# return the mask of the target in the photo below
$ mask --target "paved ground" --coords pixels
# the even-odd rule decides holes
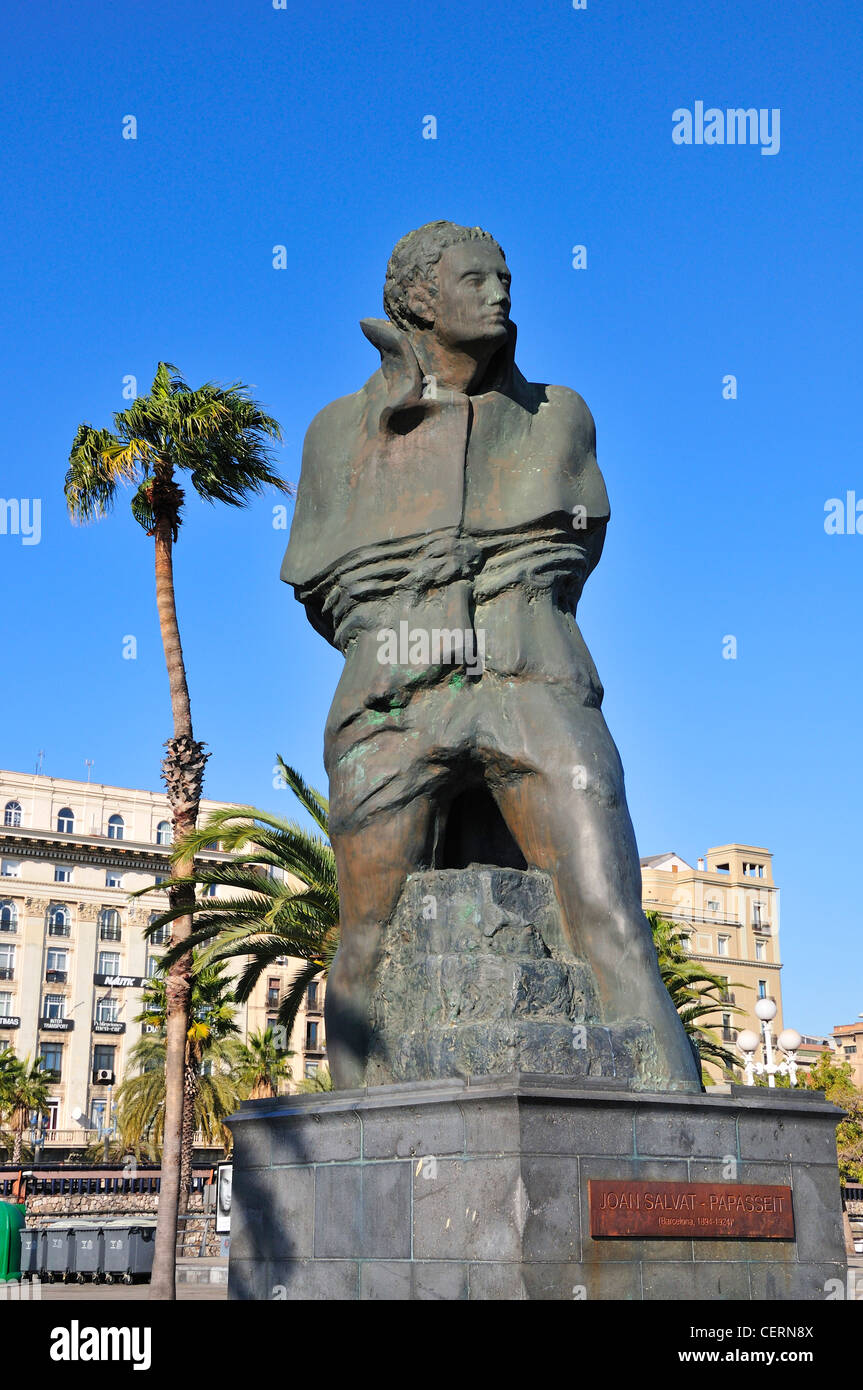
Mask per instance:
[[[21,1289],[25,1302],[29,1298],[43,1302],[70,1301],[87,1303],[94,1301],[148,1301],[149,1285],[142,1283],[132,1285],[83,1283],[30,1284],[25,1281]],[[204,1300],[211,1301],[227,1301],[227,1282],[203,1282],[211,1271],[224,1276],[227,1269],[227,1260],[215,1258],[206,1260],[186,1259],[178,1261],[178,1301]],[[184,1282],[183,1274],[193,1277],[194,1282]],[[3,1288],[9,1286],[0,1286],[0,1305],[3,1301]]]
[[[29,1297],[38,1297],[42,1302],[57,1301],[91,1302],[95,1300],[102,1301],[148,1301],[148,1286],[139,1284],[130,1286],[121,1285],[87,1284],[81,1285],[43,1284],[39,1286],[25,1286]],[[227,1301],[227,1284],[179,1282],[178,1287],[178,1301]],[[849,1259],[849,1268],[855,1272],[852,1297],[863,1303],[863,1256],[856,1256]],[[214,1261],[206,1263],[225,1265],[225,1261]],[[0,1305],[4,1300],[0,1290]],[[199,1262],[189,1262],[195,1265]]]

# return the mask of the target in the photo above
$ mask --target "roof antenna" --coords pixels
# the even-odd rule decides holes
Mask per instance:
[[[94,761],[90,759],[85,759],[85,764],[88,770],[87,775],[87,783],[89,787],[91,775],[91,770],[94,764]]]
[[[37,775],[42,775],[43,765],[45,754],[45,750],[43,749],[38,750],[36,772]]]

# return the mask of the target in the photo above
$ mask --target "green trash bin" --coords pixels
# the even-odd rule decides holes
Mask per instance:
[[[0,1201],[0,1283],[19,1281],[20,1274],[21,1231],[25,1223],[25,1205]]]

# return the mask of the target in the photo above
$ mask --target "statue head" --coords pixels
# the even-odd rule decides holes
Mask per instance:
[[[435,221],[409,233],[396,244],[388,263],[384,292],[384,308],[391,321],[408,333],[431,332],[444,346],[493,348],[506,339],[510,305],[510,275],[502,249],[492,236],[478,227],[471,228],[445,221]]]

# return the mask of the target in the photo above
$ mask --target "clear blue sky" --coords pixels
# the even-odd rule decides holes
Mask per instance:
[[[71,438],[81,419],[108,425],[128,373],[146,389],[160,357],[177,363],[190,380],[245,380],[284,425],[283,473],[296,480],[305,426],[327,400],[357,388],[377,366],[357,320],[380,313],[384,262],[397,237],[434,217],[484,225],[500,239],[511,266],[521,368],[529,378],[575,386],[592,406],[613,514],[604,557],[584,596],[580,621],[607,688],[606,715],[623,757],[641,854],[674,848],[691,862],[710,845],[737,840],[771,847],[782,892],[785,1018],[804,1031],[822,1031],[863,1011],[861,976],[861,576],[863,537],[824,534],[824,501],[863,487],[860,438],[861,12],[857,3],[592,0],[579,12],[568,1],[298,4],[276,11],[269,0],[137,0],[117,5],[85,3],[7,11],[2,60],[3,241],[0,345],[5,408],[2,496],[42,498],[41,543],[0,535],[6,632],[0,765],[28,770],[43,747],[47,773],[104,781],[153,788],[171,720],[153,597],[152,547],[122,504],[107,522],[74,529],[65,515],[62,484]],[[189,502],[175,569],[197,734],[211,746],[207,793],[287,809],[270,776],[276,750],[322,785],[322,727],[341,661],[313,632],[278,574],[286,533],[272,528],[273,496],[238,514]],[[673,144],[672,111],[695,104],[781,109],[781,149]],[[273,245],[288,246],[289,270],[272,269]],[[572,245],[588,246],[588,269],[571,268]],[[722,400],[722,378],[738,377],[738,400]],[[123,116],[137,117],[138,140],[122,139]],[[137,636],[138,660],[121,658],[125,635]],[[422,139],[422,118],[437,117],[438,139]],[[727,634],[738,638],[737,660],[722,659]]]

